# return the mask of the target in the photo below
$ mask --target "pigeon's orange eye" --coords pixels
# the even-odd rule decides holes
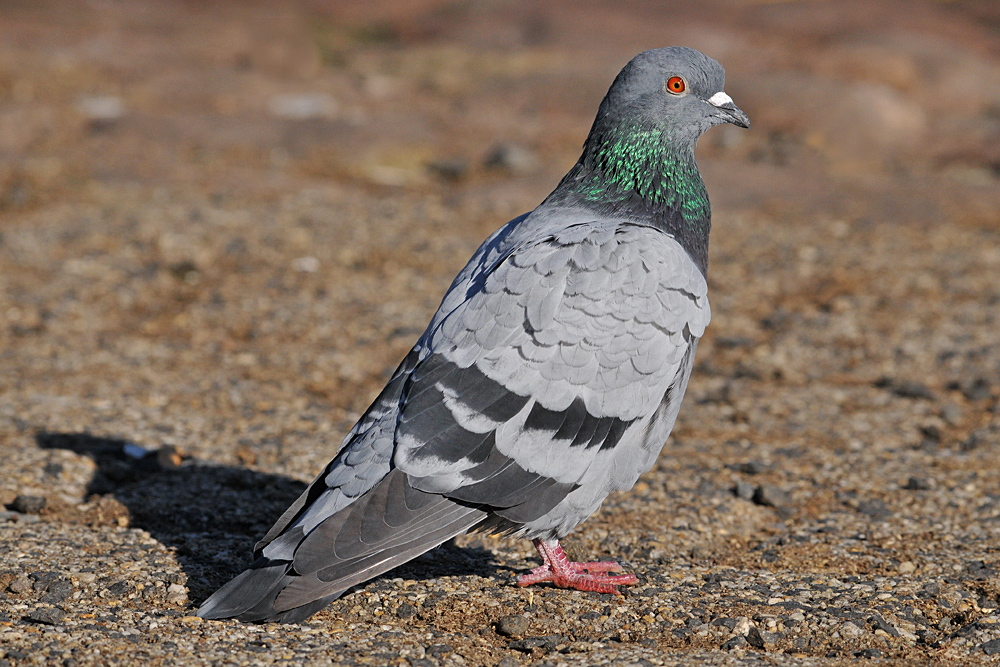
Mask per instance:
[[[679,95],[686,90],[686,83],[680,76],[674,76],[667,81],[665,87],[668,92]]]

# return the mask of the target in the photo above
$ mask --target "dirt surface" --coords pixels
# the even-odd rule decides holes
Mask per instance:
[[[0,7],[0,462],[0,666],[152,664],[522,665],[698,664],[979,664],[1000,657],[1000,10],[994,1],[613,3],[407,0],[393,3],[5,2]],[[429,319],[450,279],[489,231],[538,203],[574,161],[602,96],[617,70],[639,50],[672,44],[699,47],[726,65],[727,90],[752,119],[753,131],[714,128],[697,149],[715,209],[709,282],[714,313],[677,427],[657,466],[630,492],[616,495],[566,543],[580,558],[618,558],[642,580],[623,598],[512,585],[512,577],[538,563],[528,542],[467,536],[349,594],[300,626],[249,625],[192,618],[198,602],[248,563],[251,546],[326,461]]]

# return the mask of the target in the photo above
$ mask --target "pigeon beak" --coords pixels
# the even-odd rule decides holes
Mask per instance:
[[[731,123],[743,128],[750,129],[750,122],[748,117],[742,110],[738,108],[730,97],[725,93],[721,91],[716,93],[706,101],[716,108],[715,116],[721,119],[725,122]]]

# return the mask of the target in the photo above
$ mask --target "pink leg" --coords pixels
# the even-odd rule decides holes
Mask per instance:
[[[617,562],[611,561],[584,563],[570,561],[557,541],[549,542],[537,538],[533,543],[544,561],[542,566],[531,570],[530,574],[518,576],[517,583],[521,587],[542,582],[552,582],[556,587],[620,595],[617,586],[635,584],[639,581],[634,574],[619,575],[591,574],[597,572],[618,572],[623,569]]]

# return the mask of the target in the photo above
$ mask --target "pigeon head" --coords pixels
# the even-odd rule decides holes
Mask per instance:
[[[634,58],[621,70],[601,104],[594,127],[602,135],[607,128],[644,130],[662,135],[667,146],[677,151],[692,150],[699,136],[715,124],[730,123],[749,129],[749,118],[724,91],[725,71],[717,61],[696,50],[685,47],[670,47],[645,51]]]
[[[622,69],[603,99],[579,160],[546,201],[553,205],[588,206],[604,214],[658,227],[678,239],[704,273],[707,269],[707,251],[711,217],[708,195],[695,162],[694,149],[699,137],[714,124],[730,123],[749,129],[749,119],[723,90],[725,75],[722,65],[700,52],[687,47],[670,47],[641,52]]]

